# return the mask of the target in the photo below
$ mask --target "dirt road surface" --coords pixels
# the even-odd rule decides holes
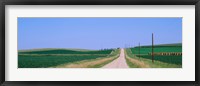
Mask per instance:
[[[129,68],[126,62],[124,51],[123,47],[121,50],[120,48],[120,56],[116,59],[110,63],[102,67],[105,68]]]

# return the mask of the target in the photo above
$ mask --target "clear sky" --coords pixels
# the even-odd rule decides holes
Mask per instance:
[[[154,33],[155,44],[181,43],[182,43],[182,18],[18,18],[18,50],[26,49],[45,48],[71,48],[92,49],[115,48],[119,47],[132,46],[138,46],[139,41],[143,45],[151,45],[151,34]]]

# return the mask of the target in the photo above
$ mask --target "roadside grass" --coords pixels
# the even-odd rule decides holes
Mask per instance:
[[[119,57],[119,49],[116,50],[115,49],[112,53],[111,51],[111,54],[106,57],[102,58],[93,59],[91,60],[87,60],[79,61],[71,63],[63,64],[62,64],[51,68],[98,68],[102,67],[107,64],[111,62],[117,58]]]
[[[174,64],[166,63],[159,61],[154,61],[154,63],[151,62],[153,61],[148,59],[142,58],[140,59],[143,60],[145,63],[150,65],[152,69],[153,68],[182,68],[182,65],[178,65]]]
[[[76,62],[64,64],[53,67],[50,68],[99,68],[112,61],[115,59],[116,59],[116,57],[112,57],[106,58],[107,57],[103,58],[100,58],[89,60],[78,61]]]
[[[140,68],[139,65],[134,64],[130,61],[131,60],[126,58],[126,62],[130,68]]]
[[[167,63],[155,60],[154,59],[154,63],[152,63],[152,60],[143,58],[140,58],[133,54],[132,53],[130,49],[125,49],[127,61],[128,65],[132,68],[136,68],[141,67],[141,64],[136,63],[132,61],[132,63],[130,59],[128,59],[128,57],[135,60],[140,61],[140,62],[145,64],[149,66],[151,68],[181,68],[182,66],[183,65],[179,65]]]
[[[144,62],[138,59],[131,58],[129,55],[131,54],[128,52],[127,51],[125,48],[125,53],[126,61],[129,67],[132,68],[149,68],[149,65],[144,63]]]

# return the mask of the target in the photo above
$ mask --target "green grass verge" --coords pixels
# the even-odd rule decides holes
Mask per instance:
[[[139,66],[131,62],[126,58],[126,62],[130,68],[139,68]]]
[[[182,68],[182,65],[178,65],[174,64],[166,63],[159,61],[154,61],[154,63],[151,62],[153,61],[148,59],[142,58],[141,59],[142,61],[149,65],[150,65],[151,68]]]

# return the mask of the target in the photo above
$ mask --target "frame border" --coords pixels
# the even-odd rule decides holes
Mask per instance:
[[[130,86],[134,85],[139,86],[161,86],[159,85],[166,86],[200,86],[199,81],[199,74],[200,70],[199,65],[200,60],[199,58],[200,54],[198,53],[200,48],[199,43],[200,33],[199,35],[200,23],[200,0],[39,0],[41,1],[35,0],[1,0],[0,3],[0,42],[0,69],[0,85],[5,86],[31,86],[35,85],[40,86],[49,86],[47,85],[56,86],[62,86],[67,85],[74,86],[78,86],[82,85],[87,86],[94,86],[92,85],[101,86],[109,86],[113,85],[118,86]],[[5,6],[8,5],[195,5],[195,81],[91,81],[53,81],[55,82],[49,81],[5,81]]]

